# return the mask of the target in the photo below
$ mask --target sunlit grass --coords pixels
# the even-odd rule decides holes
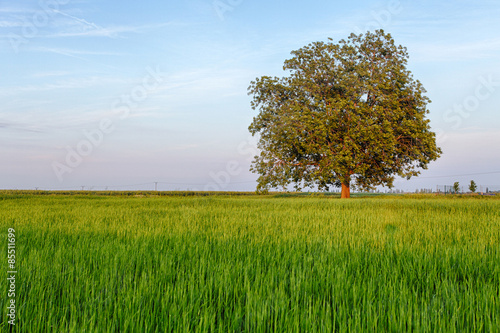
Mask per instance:
[[[0,222],[5,234],[8,227],[16,229],[18,276],[17,282],[18,328],[27,332],[104,331],[137,332],[160,331],[374,331],[496,331],[500,326],[500,200],[494,198],[380,197],[346,200],[324,197],[220,196],[164,197],[52,196],[2,194],[0,198]],[[6,328],[6,292],[0,303],[4,311],[0,326]],[[5,237],[1,251],[6,251]]]

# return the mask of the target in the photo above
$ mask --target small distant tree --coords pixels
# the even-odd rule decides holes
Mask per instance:
[[[453,186],[453,189],[454,193],[459,193],[460,191],[459,182],[455,182]]]
[[[475,193],[477,189],[477,185],[476,184],[472,179],[469,186],[469,190],[473,193]]]

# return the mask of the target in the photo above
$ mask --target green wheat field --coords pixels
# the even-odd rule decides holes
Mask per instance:
[[[15,228],[16,246],[16,330],[20,332],[354,332],[422,332],[500,332],[500,197],[422,195],[357,197],[345,201],[333,196],[293,195],[225,195],[159,196],[148,193],[122,195],[73,193],[60,194],[0,191],[0,215],[4,278],[7,274],[7,229]],[[7,331],[7,284],[2,282],[0,330]]]

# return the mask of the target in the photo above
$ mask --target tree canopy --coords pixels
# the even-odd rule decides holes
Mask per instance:
[[[472,193],[475,193],[477,189],[477,186],[475,182],[473,181],[475,180],[471,180],[470,182],[469,189]]]
[[[421,83],[413,78],[407,67],[408,53],[405,47],[395,45],[393,38],[382,30],[359,35],[353,34],[335,44],[330,38],[328,42],[315,42],[291,53],[294,57],[285,61],[283,69],[291,74],[282,78],[263,76],[252,81],[249,87],[249,95],[253,95],[252,108],[259,111],[248,129],[254,135],[260,135],[258,146],[261,152],[253,161],[251,170],[259,175],[257,190],[261,191],[294,185],[296,190],[306,187],[317,187],[321,190],[327,190],[331,187],[342,187],[342,197],[349,197],[351,186],[372,190],[377,184],[392,187],[396,175],[407,178],[418,175],[420,168],[426,169],[429,162],[438,158],[441,152],[436,144],[435,137],[426,118],[428,99]]]

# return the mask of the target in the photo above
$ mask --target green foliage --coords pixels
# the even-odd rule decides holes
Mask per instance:
[[[262,332],[266,331],[383,332],[421,331],[426,332],[491,332],[500,327],[500,223],[500,199],[495,197],[457,197],[415,196],[362,198],[344,202],[331,197],[298,196],[291,198],[260,196],[178,196],[150,197],[118,196],[17,195],[0,201],[0,229],[15,228],[18,269],[16,284],[17,332]],[[6,296],[0,298],[0,331],[8,331],[6,319]],[[4,237],[0,251],[6,253],[7,242]]]
[[[475,180],[471,180],[469,187],[469,190],[473,193],[475,193],[477,189],[477,186],[475,182],[473,181]]]
[[[453,189],[454,193],[459,193],[460,191],[460,189],[459,182],[455,182],[453,185]]]
[[[293,58],[285,61],[284,70],[290,71],[290,75],[283,78],[264,76],[250,83],[249,94],[253,95],[252,107],[260,111],[248,129],[254,135],[260,134],[259,147],[262,153],[254,159],[251,170],[260,175],[257,190],[286,187],[293,183],[297,190],[305,186],[317,186],[321,189],[336,186],[353,184],[364,189],[371,189],[378,185],[392,186],[395,174],[408,178],[419,174],[418,168],[426,169],[429,162],[439,157],[441,150],[436,146],[435,135],[430,129],[426,106],[429,101],[420,82],[413,79],[411,73],[406,67],[408,55],[405,47],[395,45],[391,35],[379,30],[374,33],[369,33],[359,35],[351,34],[347,41],[341,40],[338,44],[317,42],[292,52]]]

